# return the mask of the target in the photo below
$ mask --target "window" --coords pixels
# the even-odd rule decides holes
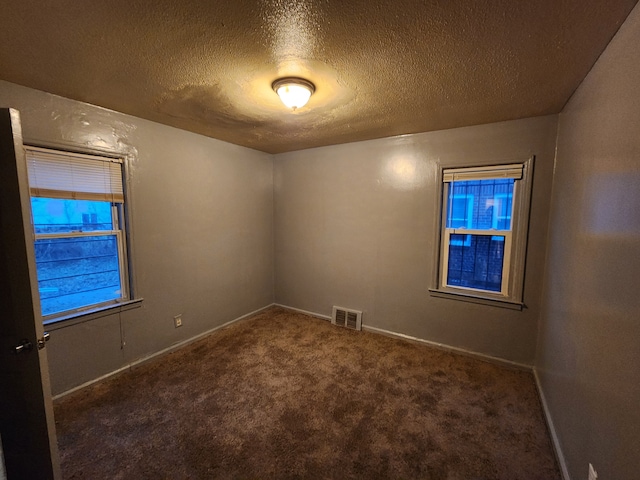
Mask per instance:
[[[473,216],[469,213],[473,211],[474,205],[474,195],[467,192],[459,192],[457,193],[452,193],[449,198],[449,203],[447,219],[450,227],[466,228],[471,229],[472,227]],[[456,245],[470,245],[470,236],[466,236],[464,236],[464,240],[453,239],[451,240]]]
[[[26,152],[31,195],[32,217],[35,240],[35,254],[42,315],[46,320],[129,300],[128,273],[124,221],[124,199],[122,163],[120,159],[77,154],[32,147],[26,147]]]
[[[512,304],[517,308],[521,307],[530,196],[533,158],[524,163],[483,167],[451,168],[442,170],[441,202],[442,206],[439,234],[438,271],[435,278],[436,287],[430,290],[435,294],[458,295],[468,298]]]

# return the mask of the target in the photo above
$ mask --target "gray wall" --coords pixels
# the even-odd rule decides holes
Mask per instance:
[[[636,6],[632,13],[560,115],[557,160],[552,203],[543,314],[541,318],[538,355],[536,366],[571,477],[576,480],[587,478],[588,462],[592,463],[602,479],[630,480],[639,478],[640,464],[640,256],[640,6]]]
[[[277,303],[329,316],[333,305],[363,310],[366,325],[530,365],[534,361],[540,304],[557,123],[556,115],[516,121],[405,136],[312,149],[277,155],[275,159],[275,294]],[[429,296],[434,265],[437,165],[523,161],[532,155],[536,156],[534,183],[524,300],[527,306],[523,312]]]
[[[53,329],[48,349],[54,394],[59,393],[274,302],[278,303],[329,316],[332,304],[364,310],[367,325],[531,365],[539,334],[536,368],[572,479],[586,478],[588,461],[594,464],[602,478],[632,479],[640,469],[637,447],[640,442],[640,343],[640,294],[640,109],[638,49],[640,42],[640,6],[636,8],[560,116],[553,195],[551,191],[558,117],[552,116],[334,146],[273,156],[0,81],[0,104],[21,110],[25,138],[44,145],[115,150],[131,155],[132,248],[137,295],[145,299],[142,306]],[[433,263],[437,164],[523,160],[533,154],[536,160],[523,312],[428,296]],[[183,313],[184,327],[175,330],[172,316]]]
[[[270,155],[125,115],[0,81],[0,106],[17,108],[21,113],[24,138],[44,145],[115,150],[132,155],[129,183],[132,212],[132,254],[137,296],[145,298],[142,307],[102,316],[80,323],[71,322],[63,328],[49,327],[51,339],[47,347],[54,394],[64,391],[272,303],[273,293],[273,160]],[[183,314],[183,327],[174,329],[173,315]]]

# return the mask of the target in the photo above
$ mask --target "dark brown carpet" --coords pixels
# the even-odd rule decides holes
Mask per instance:
[[[332,326],[327,322],[274,307],[250,319],[239,322],[183,349],[57,401],[55,411],[64,478],[71,479],[277,479],[300,478],[323,479],[370,479],[381,478],[446,480],[493,479],[551,480],[560,478],[531,373],[502,367],[409,342],[365,332],[356,332]]]

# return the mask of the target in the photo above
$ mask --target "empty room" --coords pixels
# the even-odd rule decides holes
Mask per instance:
[[[38,2],[5,2],[0,10],[0,361],[0,479],[383,478],[442,480],[633,480],[640,470],[640,8],[636,0],[496,1],[365,1],[303,0]]]

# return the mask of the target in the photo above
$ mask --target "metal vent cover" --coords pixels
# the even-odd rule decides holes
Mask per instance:
[[[355,330],[362,330],[362,311],[357,311],[357,310],[342,308],[344,307],[333,306],[332,316],[331,323],[339,326]]]

